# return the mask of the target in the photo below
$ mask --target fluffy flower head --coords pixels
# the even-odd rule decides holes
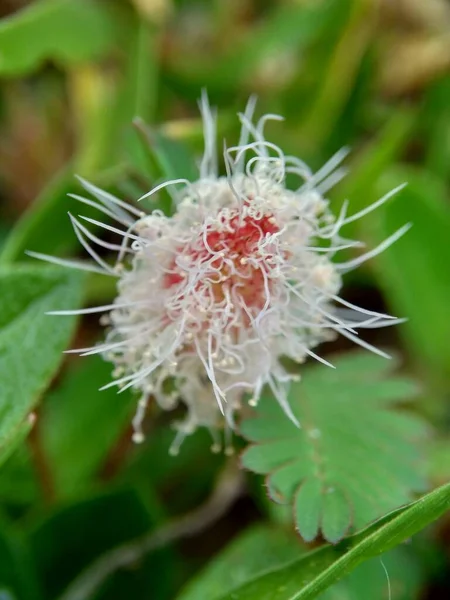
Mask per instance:
[[[100,353],[114,364],[113,381],[106,386],[116,385],[122,390],[131,387],[141,393],[134,422],[134,441],[143,441],[142,421],[149,398],[154,398],[163,409],[171,409],[181,402],[188,408],[185,419],[177,425],[178,432],[172,449],[175,453],[184,436],[204,425],[214,433],[222,422],[232,427],[235,412],[246,402],[256,406],[264,385],[269,387],[289,418],[296,422],[286,398],[289,381],[298,376],[283,368],[282,356],[301,363],[310,356],[331,366],[312,349],[339,333],[373,351],[378,351],[358,337],[357,329],[391,325],[399,320],[355,306],[339,297],[342,274],[383,250],[407,230],[403,227],[375,249],[341,264],[331,261],[337,251],[363,245],[340,236],[341,227],[373,210],[398,190],[394,191],[359,213],[348,217],[346,203],[337,217],[331,213],[326,192],[344,173],[339,166],[346,153],[341,150],[315,175],[299,158],[284,155],[281,149],[264,138],[265,122],[281,117],[268,114],[253,123],[254,101],[250,99],[245,114],[240,115],[242,127],[239,144],[222,151],[226,174],[219,177],[215,118],[204,95],[200,104],[204,123],[205,149],[198,181],[176,180],[160,184],[142,198],[154,195],[164,186],[172,194],[175,210],[171,216],[155,210],[150,215],[83,181],[85,187],[99,203],[78,196],[79,201],[94,205],[119,224],[115,226],[84,218],[95,225],[118,233],[123,239],[118,245],[100,240],[79,220],[71,217],[77,237],[98,264],[88,267],[118,277],[118,295],[113,305],[80,311],[110,310],[103,322],[109,327],[105,344],[81,351],[85,354]],[[90,242],[118,252],[117,261],[113,267],[99,256]],[[298,181],[291,190],[286,187],[287,175]]]

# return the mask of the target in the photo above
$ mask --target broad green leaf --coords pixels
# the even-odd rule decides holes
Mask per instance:
[[[111,365],[104,362],[98,357],[89,357],[70,367],[58,387],[47,396],[40,414],[40,429],[42,444],[52,475],[53,484],[58,497],[71,495],[83,489],[91,480],[119,439],[126,431],[134,409],[134,401],[130,394],[119,394],[113,389],[98,391],[110,379]],[[66,317],[53,317],[61,320]],[[129,437],[131,443],[131,433]]]
[[[404,509],[393,512],[355,536],[346,539],[335,546],[326,546],[302,556],[297,560],[283,567],[267,572],[230,592],[223,595],[219,600],[310,600],[314,598],[323,598],[320,594],[352,571],[362,563],[392,549],[440,517],[450,509],[450,483],[428,494]],[[409,600],[410,595],[404,598]],[[405,576],[405,571],[400,576]]]
[[[46,598],[58,598],[77,576],[95,560],[115,547],[135,539],[150,532],[156,527],[163,516],[162,511],[156,498],[147,492],[144,498],[138,490],[132,487],[124,487],[82,499],[77,502],[61,507],[30,529],[28,539],[32,556],[35,562],[39,578]],[[173,567],[173,554],[171,550],[165,549],[143,557],[142,562],[133,569],[117,572],[105,582],[96,592],[94,597],[98,600],[112,598],[116,600],[125,600],[129,598],[150,597],[154,594],[156,598],[163,600],[173,597],[173,588],[176,583],[176,573]]]
[[[84,279],[80,274],[64,270],[39,266],[21,266],[12,268],[0,268],[0,460],[4,460],[9,452],[24,437],[32,422],[29,417],[34,406],[50,382],[62,359],[62,352],[66,348],[75,325],[75,318],[70,317],[63,322],[53,319],[45,314],[46,311],[60,309],[68,306],[75,307],[81,301]]]
[[[411,492],[423,489],[424,483],[420,473],[419,451],[415,443],[426,431],[421,421],[404,411],[394,410],[394,404],[411,398],[416,392],[416,386],[411,380],[388,373],[389,361],[369,353],[351,353],[330,359],[337,369],[326,369],[321,364],[305,368],[301,382],[292,386],[289,398],[290,406],[302,426],[298,429],[281,409],[275,399],[269,396],[263,397],[253,416],[245,419],[241,426],[241,433],[252,443],[242,456],[243,465],[252,471],[266,474],[269,493],[274,500],[293,504],[294,518],[299,531],[306,541],[312,541],[320,531],[327,541],[335,543],[351,529],[358,529],[389,511],[411,500]]]
[[[449,254],[448,239],[450,228],[450,212],[444,186],[431,175],[402,167],[394,167],[380,180],[379,187],[381,194],[395,181],[402,179],[409,184],[394,202],[387,203],[378,213],[373,229],[378,240],[385,238],[407,221],[412,223],[413,227],[404,238],[389,249],[389,253],[379,255],[374,262],[376,275],[390,305],[397,314],[408,319],[400,330],[408,343],[408,347],[422,365],[441,376],[450,376],[450,323],[448,317],[448,302],[450,286],[450,274],[446,258]]]
[[[41,0],[18,12],[0,22],[0,74],[12,76],[22,75],[39,68],[47,59],[66,66],[100,57],[110,50],[116,38],[115,29],[110,12],[106,6],[93,0]]]
[[[198,574],[184,589],[177,600],[196,600],[200,598],[211,600],[220,600],[226,592],[231,597],[234,590],[270,571],[275,570],[299,560],[301,556],[309,556],[306,549],[292,533],[266,526],[256,526],[245,531],[235,539]],[[381,558],[374,558],[357,567],[351,574],[318,596],[321,600],[379,600],[387,596],[389,589],[384,566],[389,575],[389,583],[392,593],[390,600],[414,600],[418,595],[422,576],[411,548],[400,547],[392,550]],[[408,577],[404,578],[407,571]]]

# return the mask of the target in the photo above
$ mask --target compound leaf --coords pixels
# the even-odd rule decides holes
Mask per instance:
[[[395,410],[394,404],[411,398],[417,391],[416,386],[410,379],[387,373],[389,362],[377,356],[366,353],[351,353],[335,360],[335,370],[317,366],[306,369],[301,382],[292,386],[289,399],[293,412],[301,424],[299,429],[288,419],[276,401],[269,396],[263,397],[253,416],[245,419],[241,426],[241,433],[252,443],[244,452],[242,459],[244,466],[254,472],[266,474],[269,493],[274,500],[292,504],[297,528],[302,537],[311,542],[320,532],[329,542],[336,543],[352,528],[358,529],[389,511],[410,501],[412,492],[423,490],[424,484],[420,471],[418,447],[415,442],[425,433],[425,426],[420,420],[403,410]]]

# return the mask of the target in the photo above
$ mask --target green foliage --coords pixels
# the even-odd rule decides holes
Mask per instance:
[[[220,600],[226,593],[232,598],[233,592],[245,584],[262,576],[269,570],[281,569],[294,561],[299,561],[299,557],[307,554],[307,549],[299,543],[298,538],[285,531],[264,526],[256,526],[246,531],[228,545],[186,588],[177,600],[196,600],[201,597],[210,600]],[[383,565],[388,573],[392,596],[390,600],[414,600],[420,591],[421,575],[417,567],[417,561],[410,549],[399,547],[382,556],[382,564],[380,558],[373,558],[358,567],[348,576],[318,596],[322,600],[378,600],[387,596],[388,585]],[[404,578],[407,571],[408,577]]]
[[[101,392],[97,390],[109,380],[111,367],[98,357],[89,357],[78,366],[72,365],[55,390],[49,393],[43,406],[41,415],[42,423],[41,429],[42,443],[53,477],[54,492],[59,496],[70,496],[83,490],[93,477],[120,436],[127,430],[135,404],[130,394],[117,394],[117,390],[110,389]]]
[[[388,515],[356,536],[346,539],[336,546],[326,546],[303,556],[288,565],[261,575],[241,587],[223,595],[219,600],[308,600],[319,597],[320,593],[354,569],[361,563],[393,548],[413,535],[438,518],[450,509],[450,485],[446,485],[430,493],[408,507]]]
[[[450,79],[445,48],[450,16],[444,1],[399,3],[364,0],[240,1],[139,0],[38,0],[1,3],[0,51],[0,371],[0,600],[74,600],[70,592],[80,590],[78,600],[125,600],[135,598],[194,600],[409,600],[449,596],[446,527],[432,527],[405,546],[402,542],[450,509],[449,485],[404,508],[389,513],[423,489],[424,471],[434,486],[448,481],[450,460],[448,391],[450,383],[449,246]],[[288,153],[298,156],[317,170],[339,147],[350,146],[349,175],[329,194],[335,213],[348,198],[350,215],[362,209],[394,187],[408,183],[400,195],[361,220],[348,224],[343,235],[364,241],[370,249],[408,221],[413,229],[390,249],[345,278],[344,298],[373,310],[389,309],[408,320],[398,328],[372,331],[365,338],[402,356],[402,374],[391,375],[389,362],[366,354],[342,354],[343,345],[334,344],[336,369],[302,366],[302,381],[292,387],[290,402],[303,427],[298,430],[269,396],[241,425],[250,442],[242,457],[245,467],[268,476],[264,487],[258,475],[246,474],[247,485],[232,510],[219,498],[215,524],[192,539],[189,532],[225,465],[238,458],[211,454],[211,438],[206,428],[187,439],[178,458],[167,453],[175,433],[168,424],[182,415],[162,413],[151,401],[145,423],[146,443],[135,447],[129,438],[135,395],[97,389],[110,379],[111,366],[96,357],[62,361],[77,319],[44,315],[47,310],[112,303],[116,291],[113,279],[90,273],[83,300],[84,278],[75,272],[43,267],[24,256],[27,249],[58,256],[83,255],[66,213],[99,216],[66,194],[81,192],[75,173],[132,202],[166,179],[197,179],[203,132],[196,102],[203,88],[218,108],[218,138],[234,143],[238,122],[235,117],[252,93],[258,94],[257,114],[281,113],[286,123],[266,123],[271,139]],[[97,315],[81,319],[76,346],[90,345],[100,336]],[[174,210],[166,189],[140,203],[144,209]],[[109,572],[102,560],[120,557],[126,547],[138,560]],[[154,536],[166,547],[145,554],[139,536]],[[429,436],[417,415],[426,415],[435,425]],[[316,539],[313,550],[293,532],[293,520],[304,539]],[[236,450],[246,443],[233,434]],[[338,260],[356,256],[347,249]],[[413,405],[405,405],[421,389]]]
[[[62,359],[62,352],[66,348],[74,329],[75,319],[70,317],[64,322],[58,322],[45,314],[46,311],[60,309],[68,305],[75,306],[80,302],[83,288],[83,277],[76,273],[38,266],[25,267],[1,268],[0,273],[1,296],[0,301],[0,375],[1,385],[0,408],[0,459],[4,460],[9,453],[26,434],[32,423],[29,416],[34,406],[49,384]]]
[[[23,215],[7,238],[0,254],[0,264],[7,264],[16,260],[23,259],[25,250],[38,248],[42,253],[49,249],[54,252],[63,251],[68,244],[70,237],[69,227],[64,225],[67,220],[68,207],[66,194],[70,191],[73,184],[73,171],[69,168],[62,171],[43,191],[36,200],[31,211]]]
[[[299,539],[291,533],[266,526],[254,526],[232,541],[209,566],[192,581],[180,595],[178,600],[196,600],[200,598],[208,598],[208,600],[216,600],[254,578],[260,575],[268,569],[278,568],[298,558],[299,555],[306,552],[306,548],[301,544]]]
[[[41,66],[44,61],[51,60],[65,66],[69,66],[104,55],[111,47],[115,39],[115,29],[110,12],[102,8],[101,4],[91,0],[43,0],[0,22],[0,75],[15,76],[25,74]]]
[[[289,420],[276,401],[270,396],[263,397],[254,416],[245,419],[241,426],[241,433],[253,444],[243,453],[242,462],[245,467],[257,473],[266,473],[269,493],[274,500],[292,504],[296,526],[302,537],[309,542],[320,533],[330,542],[337,543],[352,527],[357,529],[410,500],[412,492],[423,489],[424,484],[420,472],[419,455],[414,441],[424,434],[424,425],[405,411],[393,410],[393,404],[409,399],[416,391],[416,385],[407,378],[386,374],[391,364],[384,359],[367,353],[351,353],[332,360],[337,369],[325,369],[320,364],[305,370],[300,383],[293,385],[289,399],[292,410],[302,426],[298,428]]]
[[[450,356],[448,352],[450,333],[450,324],[448,318],[448,295],[450,287],[450,275],[447,263],[444,258],[448,250],[448,233],[450,229],[450,212],[443,184],[430,174],[425,175],[409,168],[399,166],[386,172],[379,184],[380,193],[395,180],[408,181],[408,185],[395,202],[388,203],[379,213],[376,223],[377,237],[384,237],[402,225],[407,218],[414,226],[405,238],[391,248],[389,259],[382,255],[377,258],[376,263],[379,280],[393,309],[403,315],[408,315],[408,321],[402,329],[409,346],[431,371],[441,377],[450,375]]]
[[[0,599],[5,600],[39,600],[38,584],[31,559],[26,547],[20,539],[3,524],[2,525],[0,536]]]
[[[34,560],[44,597],[49,599],[59,597],[73,578],[100,554],[115,546],[148,532],[158,523],[162,515],[156,500],[148,497],[145,502],[137,489],[125,487],[83,499],[65,506],[60,510],[51,514],[29,532],[28,537],[29,552]],[[170,567],[171,553],[165,550],[144,561],[137,579],[126,573],[119,573],[101,589],[96,598],[101,599],[113,597],[119,600],[139,596],[154,590],[158,598],[167,598],[168,592],[174,584],[174,574]],[[161,573],[156,582],[153,572]]]

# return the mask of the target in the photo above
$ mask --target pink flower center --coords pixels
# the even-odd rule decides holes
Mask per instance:
[[[217,222],[208,226],[204,234],[191,242],[188,247],[180,248],[180,252],[191,264],[205,270],[195,289],[196,293],[202,293],[202,288],[213,298],[215,303],[220,304],[228,297],[240,299],[248,308],[261,309],[265,304],[270,281],[267,277],[271,260],[270,243],[265,245],[263,256],[259,251],[260,245],[268,236],[279,232],[279,228],[273,215],[267,214],[258,219],[249,215],[241,217],[237,211],[230,214],[219,214]],[[176,286],[186,280],[187,270],[180,267],[174,259],[164,280],[164,288]]]

